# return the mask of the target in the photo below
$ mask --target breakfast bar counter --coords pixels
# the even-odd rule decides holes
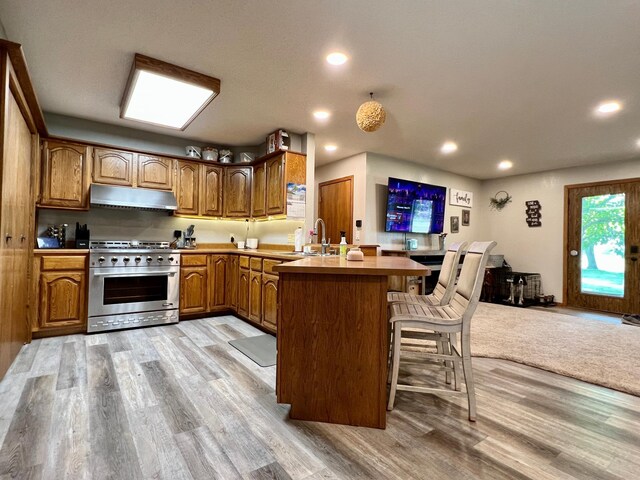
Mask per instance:
[[[277,340],[277,379],[276,390],[278,403],[291,404],[290,418],[295,419],[380,428],[386,427],[386,394],[388,344],[387,295],[388,275],[422,276],[431,274],[428,268],[407,258],[372,256],[364,257],[364,261],[347,261],[344,257],[316,255],[273,267],[279,274],[279,298]]]

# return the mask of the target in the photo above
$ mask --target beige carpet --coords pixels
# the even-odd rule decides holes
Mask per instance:
[[[518,308],[492,304],[480,303],[471,322],[471,348],[473,356],[507,359],[614,389],[640,396],[640,327],[613,324],[561,314],[524,308]]]

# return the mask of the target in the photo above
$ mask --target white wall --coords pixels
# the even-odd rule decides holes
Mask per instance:
[[[365,219],[366,215],[366,169],[367,153],[361,153],[322,166],[317,168],[315,174],[315,190],[317,193],[319,183],[348,176],[354,176],[353,209],[353,232],[355,236],[355,222],[359,219],[366,223]],[[373,243],[364,234],[360,239],[360,244]],[[318,218],[318,205],[316,200],[314,203],[314,218]],[[337,243],[340,240],[331,240]]]
[[[0,21],[0,38],[5,40],[8,39],[6,32],[2,23],[1,18]]]
[[[460,225],[458,234],[450,234],[450,216],[461,216],[462,207],[452,206],[447,203],[445,210],[445,220],[444,231],[448,233],[446,242],[483,240],[487,240],[487,231],[478,207],[482,181],[439,170],[423,165],[367,152],[366,163],[366,218],[364,227],[367,243],[376,243],[385,248],[403,248],[405,235],[401,233],[385,233],[385,216],[387,200],[388,176],[420,182],[434,184],[466,191],[472,192],[474,197],[469,226]],[[407,238],[417,238],[419,249],[438,249],[438,236],[423,234],[407,234]]]
[[[483,182],[480,197],[476,203],[480,206],[479,215],[486,223],[488,238],[495,240],[499,243],[494,252],[503,254],[515,271],[541,273],[544,293],[555,295],[558,301],[562,301],[563,266],[564,190],[565,185],[629,178],[640,177],[640,159],[599,165],[564,169],[533,174],[510,177]],[[526,200],[539,200],[542,206],[542,227],[529,228],[525,221],[525,204]],[[500,211],[490,210],[489,205],[489,198],[494,196],[501,189],[513,196],[512,202]]]

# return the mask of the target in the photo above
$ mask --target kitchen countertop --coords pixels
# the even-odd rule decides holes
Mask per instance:
[[[401,257],[365,256],[363,261],[347,261],[345,257],[333,256],[313,256],[275,266],[273,270],[279,273],[329,274],[354,275],[397,275],[420,276],[430,275],[430,269],[408,258]]]
[[[58,255],[81,254],[89,254],[89,249],[70,249],[66,248],[62,249],[58,248],[50,249],[42,249],[34,248],[34,255]]]
[[[243,255],[264,257],[281,259],[282,260],[292,260],[304,258],[303,254],[297,255],[293,255],[293,252],[290,253],[280,250],[242,249],[234,248],[207,248],[185,249],[181,249],[179,253],[188,255],[197,254],[234,254]]]

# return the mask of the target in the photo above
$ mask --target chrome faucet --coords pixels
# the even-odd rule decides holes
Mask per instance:
[[[325,238],[326,228],[324,221],[320,218],[318,218],[315,223],[314,230],[314,235],[318,235],[318,224],[320,223],[322,228],[321,243],[321,254],[324,255],[327,253],[327,249],[330,245]]]

